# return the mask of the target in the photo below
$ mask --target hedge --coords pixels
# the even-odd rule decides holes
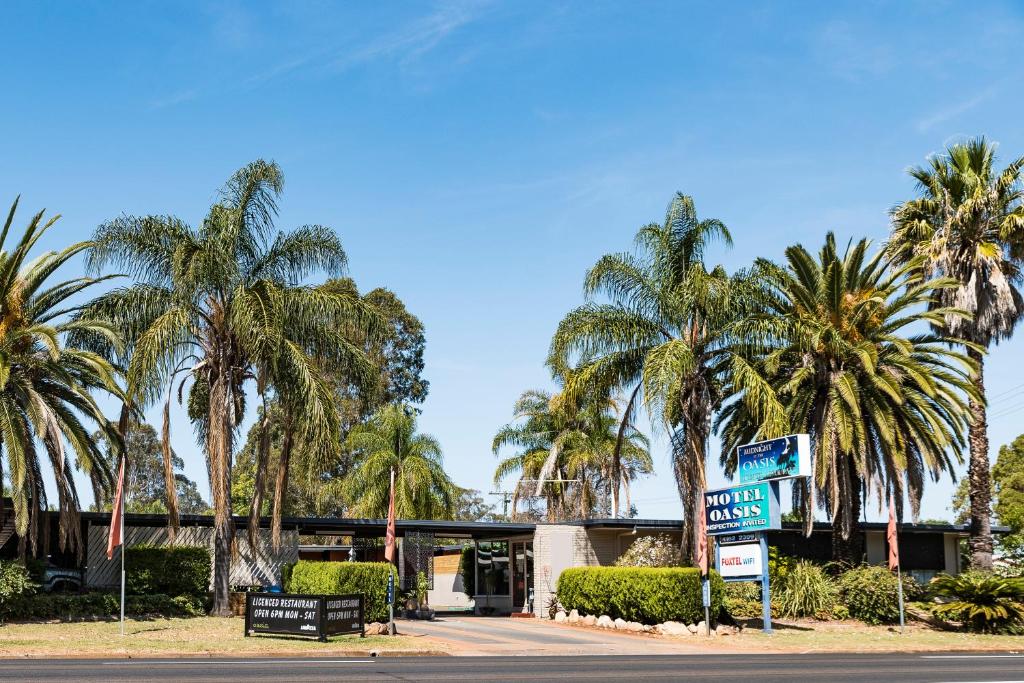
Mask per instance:
[[[460,566],[459,570],[463,581],[463,591],[468,598],[472,600],[476,594],[476,549],[474,545],[464,545],[461,551]]]
[[[211,571],[211,561],[209,549],[201,546],[161,546],[140,545],[128,547],[125,558],[126,570],[126,587],[129,594],[140,596],[162,594],[174,597],[179,596],[204,597],[208,594]]]
[[[694,568],[586,567],[565,569],[557,581],[557,593],[559,601],[566,610],[577,609],[581,615],[601,615],[648,624],[676,621],[692,624],[704,619],[700,572]],[[711,615],[717,615],[723,602],[724,582],[717,573],[711,571]]]
[[[4,604],[0,614],[4,620],[57,619],[68,621],[90,618],[106,618],[120,616],[119,594],[103,592],[91,592],[82,594],[41,594],[21,596]],[[164,594],[127,595],[125,609],[127,614],[136,615],[187,616],[200,616],[205,613],[203,601],[193,596],[181,596],[171,597]]]
[[[389,563],[298,561],[291,571],[290,580],[286,590],[292,593],[326,595],[363,593],[365,597],[365,621],[370,622],[385,622],[388,616],[388,606],[386,600],[387,583],[389,573],[394,575],[396,587],[398,583],[397,570]]]

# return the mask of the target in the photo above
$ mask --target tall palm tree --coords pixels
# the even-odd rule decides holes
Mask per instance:
[[[950,280],[921,281],[912,265],[892,267],[883,252],[869,257],[867,240],[861,240],[840,253],[831,232],[817,258],[800,245],[787,248],[785,267],[760,258],[754,268],[762,279],[764,311],[741,322],[736,332],[756,340],[745,349],[756,351],[748,361],[776,391],[755,401],[731,401],[718,418],[723,430],[723,464],[730,475],[736,470],[735,447],[740,444],[793,432],[809,432],[813,446],[813,481],[809,487],[795,487],[796,503],[802,510],[806,533],[810,533],[816,498],[831,515],[834,559],[852,562],[862,560],[858,525],[862,499],[874,491],[882,502],[890,490],[901,503],[906,492],[916,517],[926,476],[936,479],[960,460],[968,420],[967,397],[973,390],[970,381],[972,362],[963,354],[950,348],[947,336],[917,331],[950,316],[964,316],[954,309],[935,305]],[[757,406],[776,401],[784,413],[784,419],[767,419]]]
[[[568,404],[562,395],[532,389],[521,395],[514,406],[514,421],[500,428],[492,443],[493,452],[498,456],[505,447],[514,447],[516,451],[500,460],[494,475],[496,485],[510,475],[518,475],[511,501],[514,516],[522,497],[532,495],[545,497],[548,521],[558,521],[570,515],[584,517],[593,513],[602,498],[606,498],[613,518],[619,515],[618,491],[625,488],[628,498],[629,482],[652,471],[648,439],[631,424],[621,431],[615,403],[591,396],[582,407]]]
[[[417,420],[415,410],[405,404],[388,404],[381,408],[366,422],[352,429],[346,443],[354,453],[357,462],[342,487],[353,516],[372,518],[385,518],[388,512],[391,470],[395,472],[395,500],[396,516],[408,519],[450,519],[454,516],[459,492],[443,468],[442,448],[434,436],[416,432]]]
[[[95,499],[102,499],[111,482],[111,473],[98,446],[81,420],[93,422],[111,445],[120,450],[123,443],[116,428],[104,416],[94,399],[93,392],[104,392],[123,399],[112,365],[95,353],[77,347],[69,337],[76,332],[87,331],[117,345],[118,341],[110,327],[88,316],[70,317],[76,308],[69,300],[99,281],[91,278],[74,278],[55,283],[50,278],[62,266],[91,245],[82,241],[59,251],[47,251],[29,260],[30,252],[59,216],[44,221],[42,210],[32,218],[18,242],[8,251],[7,241],[19,201],[15,199],[0,233],[0,443],[3,447],[13,504],[14,524],[23,556],[29,547],[33,555],[46,548],[49,527],[45,517],[48,505],[43,473],[44,453],[52,471],[58,498],[60,549],[74,549],[80,557],[83,549],[79,520],[79,501],[73,474],[75,465],[89,476]],[[69,459],[65,446],[69,446],[75,457]],[[0,457],[0,481],[3,477],[3,461]]]
[[[87,262],[93,271],[115,267],[136,279],[132,286],[115,289],[89,304],[84,314],[110,322],[128,343],[120,352],[108,345],[103,349],[127,368],[129,396],[142,405],[163,398],[165,475],[173,478],[169,441],[169,404],[179,375],[183,375],[176,388],[180,400],[188,384],[188,410],[206,454],[215,521],[214,614],[228,614],[229,568],[233,530],[231,515],[231,468],[237,429],[245,414],[245,385],[252,381],[261,397],[273,390],[291,411],[293,428],[320,445],[339,442],[339,434],[331,384],[324,378],[323,365],[348,365],[373,369],[362,350],[348,343],[336,330],[366,316],[360,303],[330,287],[301,284],[317,272],[340,275],[347,260],[337,235],[326,227],[311,225],[283,233],[273,226],[284,178],[276,164],[259,160],[240,169],[230,179],[198,229],[173,216],[122,216],[98,227]],[[174,485],[170,482],[168,506],[172,529],[177,525]],[[266,469],[265,448],[256,471],[260,477]],[[260,510],[263,481],[253,507]]]
[[[746,303],[741,279],[730,277],[722,267],[707,268],[705,252],[717,240],[731,246],[730,232],[719,219],[699,219],[691,198],[678,193],[669,204],[664,223],[643,226],[636,235],[636,253],[604,255],[586,275],[584,291],[590,301],[567,315],[559,325],[551,344],[549,363],[557,373],[574,366],[565,390],[570,399],[589,391],[622,390],[628,398],[622,416],[621,429],[633,423],[639,404],[672,433],[674,473],[688,531],[683,534],[683,556],[693,557],[696,551],[694,518],[697,498],[705,487],[705,465],[711,418],[721,404],[723,379],[733,370],[729,327]]]
[[[1024,312],[1024,300],[1021,295],[1021,267],[1024,262],[1024,185],[1022,181],[1023,157],[1016,159],[1000,172],[995,171],[995,146],[982,138],[949,146],[945,154],[932,157],[927,166],[910,169],[920,196],[896,206],[892,212],[892,231],[887,251],[901,263],[919,262],[921,270],[929,277],[948,277],[956,280],[958,287],[943,290],[934,305],[966,310],[972,317],[948,316],[936,323],[949,337],[969,343],[968,352],[978,369],[973,379],[977,392],[971,403],[969,481],[971,566],[980,569],[992,569],[991,499],[986,406],[984,398],[983,352],[994,342],[1009,338]]]

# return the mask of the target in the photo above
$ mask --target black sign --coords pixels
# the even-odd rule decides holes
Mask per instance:
[[[343,595],[307,595],[253,592],[246,594],[245,637],[254,634],[270,634],[314,636],[325,642],[328,635],[356,633],[364,635],[364,598],[363,594]]]
[[[746,533],[727,535],[721,535],[716,538],[717,542],[722,545],[737,544],[742,543],[759,542],[759,537],[758,532],[754,532],[750,533]]]

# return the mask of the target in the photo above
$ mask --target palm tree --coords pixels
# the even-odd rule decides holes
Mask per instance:
[[[621,430],[632,424],[641,400],[651,416],[672,432],[674,474],[689,534],[684,532],[683,554],[691,558],[696,552],[694,519],[697,497],[705,489],[705,465],[711,417],[721,404],[723,380],[732,370],[730,326],[746,303],[742,279],[730,277],[721,266],[710,269],[704,263],[706,249],[717,239],[731,246],[729,230],[717,219],[698,219],[692,198],[678,193],[670,203],[664,223],[641,227],[636,236],[637,253],[605,255],[587,274],[584,289],[589,301],[563,318],[552,340],[549,363],[557,373],[576,365],[566,385],[566,393],[572,400],[584,393],[621,389],[628,398],[622,414]]]
[[[443,468],[442,448],[433,436],[416,432],[417,421],[415,411],[406,405],[388,404],[377,411],[366,423],[356,426],[348,436],[347,445],[355,453],[356,463],[343,488],[353,516],[381,519],[387,516],[389,500],[391,470],[395,472],[395,502],[396,516],[408,519],[451,519],[454,515],[458,499],[458,490]]]
[[[630,424],[621,432],[614,402],[590,396],[581,408],[568,404],[562,395],[532,389],[521,395],[514,406],[514,421],[500,428],[492,443],[492,451],[498,456],[505,447],[515,447],[517,451],[499,461],[494,477],[496,486],[509,475],[519,475],[510,500],[514,516],[521,498],[527,495],[544,495],[549,521],[558,521],[572,514],[582,518],[592,514],[603,497],[607,499],[612,516],[617,517],[619,513],[618,491],[624,488],[628,494],[629,482],[652,470],[648,439]]]
[[[94,272],[109,266],[122,269],[136,280],[133,286],[115,289],[89,304],[84,314],[109,321],[128,343],[120,352],[108,345],[103,349],[127,368],[129,396],[142,405],[163,398],[165,475],[173,478],[169,441],[169,404],[175,388],[180,401],[188,384],[188,410],[206,454],[215,521],[214,614],[228,614],[229,566],[234,529],[231,517],[231,468],[236,432],[246,410],[246,383],[253,382],[263,401],[273,391],[289,413],[288,434],[301,433],[305,441],[323,445],[335,443],[340,439],[331,383],[325,379],[324,366],[348,366],[373,370],[363,351],[336,332],[354,319],[370,321],[361,303],[329,285],[300,285],[314,273],[341,274],[347,258],[335,233],[315,224],[283,233],[273,226],[284,177],[276,164],[258,160],[233,174],[201,225],[197,229],[172,216],[122,216],[98,227],[87,263]],[[257,523],[267,458],[263,447],[257,467],[257,494],[252,502]],[[168,509],[172,529],[178,524],[173,481],[168,479]]]
[[[15,199],[0,233],[0,442],[4,449],[14,513],[14,528],[19,537],[22,557],[29,546],[34,556],[45,546],[49,528],[45,516],[49,506],[43,478],[43,457],[50,462],[58,497],[60,550],[74,549],[81,558],[82,546],[79,518],[79,500],[72,472],[75,466],[89,475],[95,500],[101,500],[111,484],[111,473],[98,446],[81,420],[94,423],[110,444],[120,451],[123,443],[116,428],[103,415],[92,394],[101,391],[123,399],[113,366],[99,355],[76,347],[69,337],[76,332],[89,332],[119,343],[109,326],[87,316],[70,319],[74,306],[68,301],[99,280],[79,277],[52,284],[50,277],[63,265],[90,246],[82,241],[59,251],[48,251],[28,260],[29,254],[59,215],[43,222],[44,211],[34,216],[10,252],[5,247],[18,204]],[[71,460],[66,452],[66,443],[75,456]],[[4,462],[0,457],[0,481]]]
[[[976,390],[970,405],[971,412],[969,477],[971,565],[978,569],[992,569],[991,499],[986,406],[984,399],[983,352],[994,342],[1009,338],[1024,312],[1024,300],[1019,289],[1024,251],[1024,186],[1022,182],[1023,157],[1016,159],[1000,172],[995,171],[995,146],[980,138],[950,146],[944,155],[932,157],[928,166],[910,169],[910,175],[916,180],[920,196],[899,205],[892,210],[892,232],[887,249],[900,263],[918,262],[927,277],[948,277],[955,280],[959,286],[943,290],[933,306],[966,310],[972,317],[948,316],[936,323],[946,335],[968,344],[967,349],[977,368],[973,380]]]
[[[730,402],[720,414],[718,427],[723,427],[723,465],[730,476],[736,469],[735,447],[740,444],[793,432],[809,432],[813,446],[813,484],[794,488],[796,502],[802,510],[806,533],[810,533],[816,496],[831,515],[834,559],[850,562],[860,561],[860,534],[856,534],[862,499],[875,490],[881,502],[891,490],[901,505],[906,492],[916,518],[927,474],[935,480],[960,460],[968,418],[966,396],[971,394],[971,360],[948,346],[949,338],[917,330],[963,312],[935,305],[950,280],[921,281],[912,265],[893,267],[883,253],[868,257],[869,241],[863,239],[839,254],[833,233],[829,233],[817,259],[799,245],[787,248],[785,267],[760,258],[754,267],[762,282],[765,310],[740,323],[736,332],[757,340],[746,347],[751,365],[775,391],[763,398]],[[767,419],[757,406],[776,401],[785,419]],[[743,392],[733,385],[729,392],[739,397]]]

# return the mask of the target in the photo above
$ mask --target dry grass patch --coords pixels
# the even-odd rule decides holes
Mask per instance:
[[[407,636],[370,636],[362,638],[353,635],[332,637],[326,644],[307,638],[259,636],[244,637],[242,618],[199,617],[143,620],[127,619],[125,636],[121,637],[119,623],[115,621],[60,623],[11,623],[0,626],[0,657],[60,657],[125,656],[138,657],[171,656],[318,655],[365,654],[372,650],[382,653],[397,652],[412,654],[421,651],[437,652],[435,645],[425,646],[422,640]]]

